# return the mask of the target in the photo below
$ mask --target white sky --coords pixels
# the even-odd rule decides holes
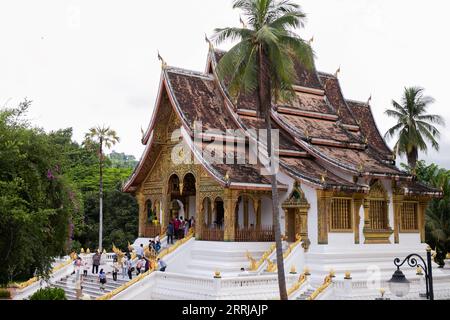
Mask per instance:
[[[140,157],[144,147],[140,144],[141,126],[145,130],[151,117],[160,78],[160,63],[157,58],[157,49],[170,65],[196,70],[204,71],[207,52],[204,34],[211,35],[215,27],[239,26],[239,12],[231,9],[232,0],[166,0],[162,1],[134,0],[123,1],[105,0],[1,0],[0,7],[0,106],[15,106],[25,97],[34,101],[30,115],[34,123],[48,130],[73,127],[76,140],[80,141],[88,128],[98,124],[106,124],[117,130],[122,140],[115,150]],[[438,100],[428,111],[443,115],[449,125],[442,132],[440,153],[430,152],[426,159],[450,168],[450,106],[449,83],[450,69],[449,18],[450,2],[445,0],[422,1],[416,0],[298,0],[308,15],[308,24],[300,33],[306,39],[314,36],[313,47],[317,55],[316,63],[319,70],[333,73],[341,65],[340,81],[346,98],[365,101],[373,94],[372,106],[379,128],[384,133],[394,122],[383,114],[392,99],[399,99],[405,86],[418,85],[426,88],[426,93]]]

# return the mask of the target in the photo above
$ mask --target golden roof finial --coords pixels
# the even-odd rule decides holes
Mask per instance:
[[[321,183],[325,183],[326,182],[327,172],[328,171],[325,171],[321,173]]]
[[[161,62],[161,66],[164,70],[167,66],[167,64],[160,54],[158,49],[158,58]]]
[[[214,278],[218,279],[221,278],[221,274],[219,270],[217,269],[214,274]]]
[[[370,106],[370,103],[372,99],[372,93],[368,99],[367,104],[367,106]]]
[[[334,75],[336,77],[336,79],[341,71],[341,66],[339,66],[339,67],[336,71]]]
[[[212,43],[208,37],[206,33],[205,34],[205,40],[209,45],[210,48],[213,48],[213,44]]]
[[[308,41],[308,45],[311,45],[314,41],[314,36],[312,36]]]
[[[351,275],[350,271],[346,271],[345,274],[345,275],[344,279],[348,280],[352,279],[351,276]]]
[[[311,275],[310,270],[308,267],[305,267],[304,270],[304,274],[307,276]]]

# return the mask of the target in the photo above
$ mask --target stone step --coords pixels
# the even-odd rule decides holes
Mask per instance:
[[[100,287],[100,283],[95,283],[83,282],[82,286],[85,288],[92,289],[97,289]],[[70,288],[75,288],[75,283],[71,283],[71,282],[68,283],[64,281],[57,281],[56,284],[64,286]],[[117,284],[111,284],[107,283],[104,285],[106,290],[110,290],[111,291],[116,289],[117,288],[121,286]]]
[[[92,297],[96,298],[101,296],[108,292],[109,291],[102,292],[100,289],[96,290],[92,290],[84,288],[81,292],[89,295]],[[75,288],[70,288],[66,286],[58,284],[54,284],[54,287],[60,288],[64,290],[66,292],[66,296],[68,294],[74,297],[76,297],[76,292]]]
[[[123,284],[127,283],[129,281],[128,276],[124,279],[121,278],[121,275],[118,275],[117,281],[114,281],[112,277],[107,275],[106,280],[107,278],[107,282],[116,282],[122,285]],[[84,277],[84,282],[92,282],[90,283],[98,282],[98,276],[94,275],[89,275],[86,277]],[[75,275],[70,275],[61,279],[61,280],[74,281],[75,279]],[[136,273],[132,274],[135,275],[135,274]]]
[[[308,289],[308,290],[304,292],[295,299],[299,300],[305,300],[311,296],[315,291],[315,290]]]

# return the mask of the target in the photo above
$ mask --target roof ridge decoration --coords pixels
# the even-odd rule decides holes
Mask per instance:
[[[178,67],[170,66],[166,66],[165,70],[166,70],[169,72],[177,73],[179,74],[191,76],[199,77],[203,78],[207,80],[213,81],[214,79],[214,77],[206,73],[201,72]]]

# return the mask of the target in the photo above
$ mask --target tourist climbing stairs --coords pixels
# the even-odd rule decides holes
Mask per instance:
[[[88,296],[92,301],[99,297],[114,290],[128,282],[128,278],[124,279],[123,280],[120,274],[115,282],[110,275],[107,275],[107,282],[104,286],[104,290],[101,290],[97,275],[89,275],[84,278],[82,285],[83,288],[82,293],[84,297]],[[52,284],[52,287],[60,288],[64,290],[66,294],[66,298],[69,300],[76,300],[76,294],[75,283],[76,275],[72,274],[65,277],[59,280]]]

